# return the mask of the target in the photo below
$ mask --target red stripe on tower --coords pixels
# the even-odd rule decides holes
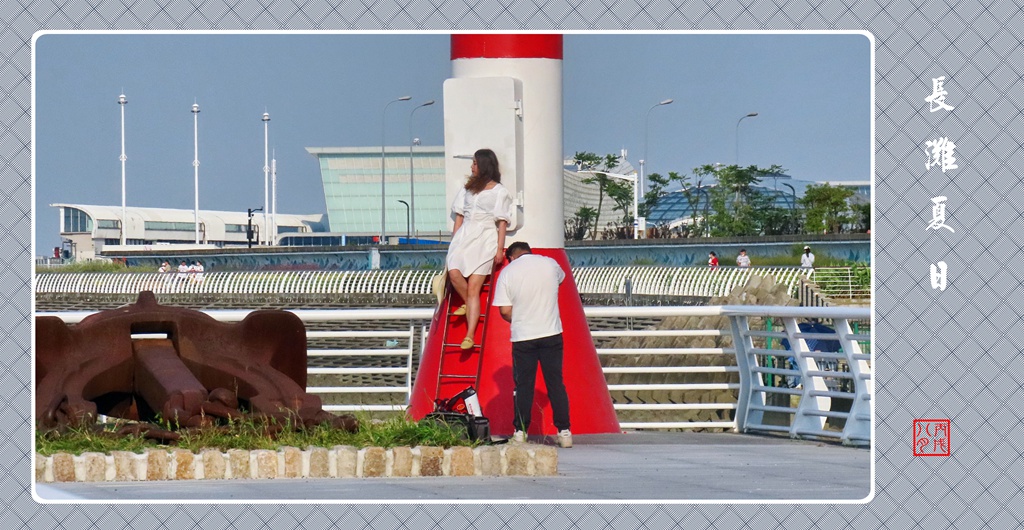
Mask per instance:
[[[562,60],[563,56],[562,35],[558,34],[453,34],[451,38],[451,59],[496,58],[537,58]]]

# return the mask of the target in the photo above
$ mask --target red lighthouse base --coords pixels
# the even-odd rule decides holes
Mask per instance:
[[[569,400],[571,429],[576,434],[607,433],[619,432],[619,425],[583,310],[583,306],[564,249],[533,249],[533,253],[555,258],[567,275],[559,290],[559,303],[564,345],[563,376]],[[477,393],[483,413],[489,420],[491,433],[498,435],[511,435],[513,431],[513,381],[509,324],[502,319],[496,307],[491,307],[483,332],[483,356],[448,353],[444,361],[447,374],[452,363],[462,363],[474,374],[479,362],[480,372]],[[472,383],[444,384],[438,394],[438,377],[442,361],[444,327],[446,323],[446,304],[442,303],[435,313],[418,370],[408,409],[409,416],[417,420],[434,410],[434,398],[449,398]],[[549,435],[557,433],[552,421],[551,407],[542,375],[538,374],[530,429],[530,434]],[[448,341],[463,337],[465,324],[452,323]]]

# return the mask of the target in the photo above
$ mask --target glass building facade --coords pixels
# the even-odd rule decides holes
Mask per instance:
[[[385,147],[384,152],[385,229],[389,236],[404,236],[410,228],[409,223],[415,213],[415,232],[426,237],[449,231],[446,224],[448,211],[445,196],[444,147],[417,146],[412,149],[412,157],[407,147]],[[372,147],[332,148],[306,148],[318,158],[324,190],[330,232],[351,235],[379,235],[381,228],[381,149]],[[415,199],[411,198],[410,177],[415,180]]]

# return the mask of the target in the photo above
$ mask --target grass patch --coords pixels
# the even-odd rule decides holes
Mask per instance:
[[[131,269],[122,262],[96,259],[98,260],[92,260],[74,261],[55,267],[36,267],[36,274],[45,273],[119,273],[138,272],[137,270]],[[145,272],[156,272],[154,270]]]
[[[358,447],[437,446],[446,448],[456,446],[475,446],[480,444],[468,440],[462,428],[430,421],[412,421],[399,416],[392,416],[385,419],[372,419],[368,413],[356,414],[360,422],[359,430],[353,433],[323,425],[312,428],[296,430],[285,424],[280,432],[273,435],[268,434],[267,425],[249,420],[235,420],[218,427],[199,429],[186,429],[179,431],[181,439],[171,445],[148,439],[139,434],[119,434],[115,432],[126,425],[122,422],[101,425],[94,428],[70,428],[60,432],[36,430],[36,453],[46,456],[61,452],[77,455],[87,452],[108,453],[114,451],[126,451],[143,454],[147,449],[184,449],[197,453],[204,449],[214,449],[225,452],[231,449],[256,450],[278,450],[287,446],[304,449],[311,446],[328,448],[338,445],[346,445]]]

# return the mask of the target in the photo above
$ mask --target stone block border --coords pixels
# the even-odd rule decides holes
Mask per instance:
[[[533,444],[510,444],[501,446],[459,447],[448,448],[424,446],[395,448],[338,446],[331,448],[312,447],[304,450],[289,446],[278,450],[229,450],[226,454],[212,448],[196,454],[184,449],[152,449],[143,454],[119,451],[108,454],[93,452],[76,456],[66,453],[59,453],[49,456],[35,454],[35,478],[38,483],[171,480],[406,477],[485,476],[549,476],[557,474],[557,451],[556,447]]]

